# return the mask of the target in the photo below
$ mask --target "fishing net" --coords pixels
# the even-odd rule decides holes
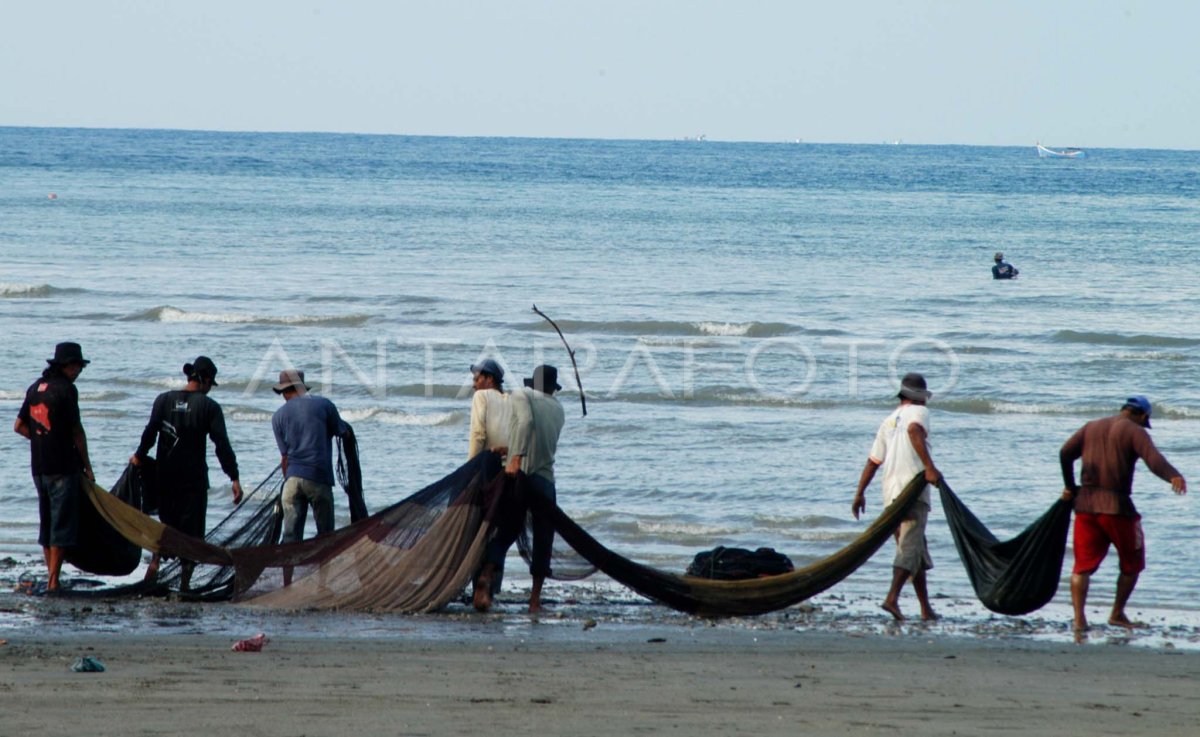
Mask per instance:
[[[943,481],[939,486],[943,508],[960,556],[976,594],[985,607],[1000,614],[1021,615],[1034,611],[1049,603],[1056,593],[1060,578],[1072,508],[1069,502],[1059,499],[1039,518],[1017,536],[1007,541],[999,541],[962,502]]]
[[[525,479],[503,474],[499,455],[485,451],[442,479],[390,507],[326,535],[286,545],[217,545],[218,533],[201,540],[188,537],[152,519],[91,484],[87,493],[107,522],[141,547],[200,563],[196,574],[211,567],[213,574],[196,584],[192,594],[234,599],[253,605],[290,609],[306,608],[420,612],[437,610],[459,596],[478,569],[488,540],[502,514],[512,514],[514,498],[536,504],[542,497],[519,488]],[[682,611],[711,616],[759,614],[791,606],[833,586],[863,564],[890,537],[926,484],[919,475],[893,504],[851,544],[826,559],[787,574],[743,581],[718,581],[675,574],[640,565],[605,548],[552,503],[538,509],[552,520],[557,536],[586,561],[571,570],[577,573],[593,566],[642,595]],[[223,538],[272,537],[265,525],[272,515],[262,515],[263,504],[253,518],[233,527]],[[571,554],[556,550],[552,565],[570,566]]]

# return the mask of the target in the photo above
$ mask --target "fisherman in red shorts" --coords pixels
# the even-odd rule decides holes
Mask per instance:
[[[1065,486],[1063,498],[1074,503],[1074,563],[1071,588],[1075,632],[1078,640],[1088,628],[1085,607],[1090,579],[1105,557],[1110,543],[1118,550],[1120,569],[1112,611],[1108,621],[1110,625],[1131,629],[1139,625],[1127,619],[1125,606],[1145,565],[1144,539],[1140,519],[1131,498],[1133,476],[1136,462],[1139,457],[1153,473],[1170,483],[1177,495],[1186,494],[1186,480],[1158,451],[1149,435],[1152,406],[1145,396],[1133,396],[1127,400],[1117,415],[1089,422],[1073,434],[1061,448],[1060,460]],[[1082,458],[1080,485],[1075,484],[1074,462]]]

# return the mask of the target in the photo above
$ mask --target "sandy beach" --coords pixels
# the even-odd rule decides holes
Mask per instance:
[[[185,605],[149,603],[127,606],[49,602],[48,617],[0,634],[0,702],[4,735],[170,735],[428,735],[469,733],[762,735],[825,734],[1107,734],[1193,735],[1200,720],[1200,653],[1170,646],[1132,647],[1099,634],[1088,644],[945,636],[919,625],[895,626],[869,634],[796,627],[771,628],[685,619],[650,625],[551,617],[540,621],[514,613],[480,616],[457,612],[427,617],[262,613],[235,607],[210,610],[194,621]],[[259,627],[273,635],[261,653],[233,652],[230,645]],[[69,667],[79,656],[91,656],[106,665],[105,673],[74,673]],[[364,622],[388,629],[387,635],[372,635]],[[94,617],[92,607],[107,608],[106,617]]]

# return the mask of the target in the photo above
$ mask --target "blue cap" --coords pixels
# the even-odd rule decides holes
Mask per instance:
[[[503,379],[504,375],[504,371],[494,359],[489,358],[483,360],[477,364],[471,365],[470,369],[473,374],[485,373],[495,377],[498,381]]]
[[[1150,419],[1152,412],[1152,406],[1148,398],[1143,395],[1137,395],[1128,398],[1121,409],[1131,409],[1139,412],[1146,417],[1145,427],[1150,428]]]

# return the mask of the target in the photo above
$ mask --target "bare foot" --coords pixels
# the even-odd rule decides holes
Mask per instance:
[[[1130,620],[1123,614],[1110,616],[1108,623],[1110,625],[1132,630],[1136,628],[1145,627],[1145,623]]]
[[[892,615],[893,618],[897,621],[904,621],[905,617],[902,613],[897,604],[886,601],[880,605],[880,608]]]
[[[481,576],[474,584],[473,606],[478,612],[485,613],[490,610],[492,604],[491,591],[491,576]]]
[[[1076,623],[1073,627],[1073,639],[1076,644],[1081,644],[1087,641],[1090,628],[1085,622],[1081,625]]]
[[[935,612],[932,609],[922,612],[921,619],[926,622],[931,622],[939,620],[940,616]]]

